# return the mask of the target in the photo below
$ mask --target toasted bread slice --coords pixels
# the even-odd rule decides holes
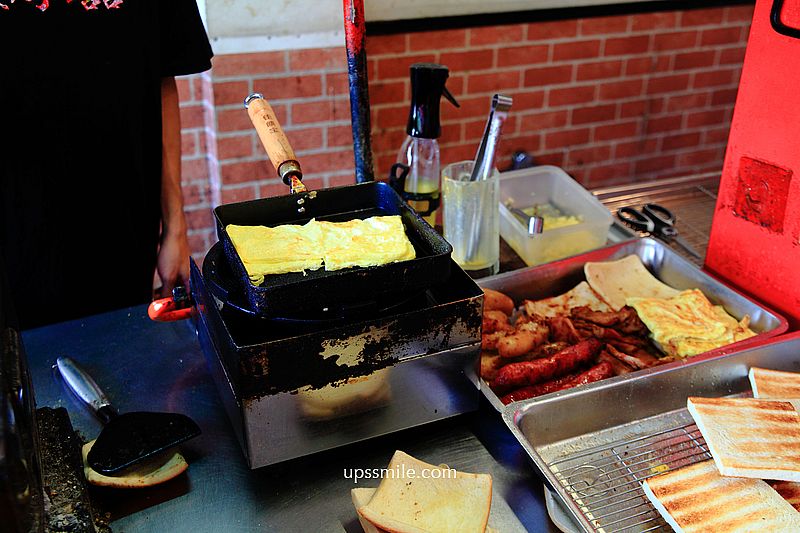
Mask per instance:
[[[677,295],[680,291],[663,283],[650,273],[644,265],[639,257],[635,255],[630,255],[616,261],[596,262],[587,262],[584,267],[584,272],[587,280],[592,289],[616,312],[626,305],[626,299],[630,297],[665,298],[670,298]]]
[[[176,450],[167,451],[124,470],[119,475],[109,476],[101,474],[90,467],[87,461],[88,453],[96,440],[92,440],[82,446],[82,453],[84,465],[84,473],[87,480],[90,484],[107,487],[120,488],[143,488],[161,484],[174,478],[186,471],[188,464],[182,455]]]
[[[794,507],[796,510],[800,511],[800,483],[787,481],[767,481],[768,484],[781,495],[781,497]]]
[[[642,483],[643,490],[654,506],[675,531],[684,533],[705,532],[717,533],[767,531],[800,531],[800,514],[763,480],[727,477],[720,475],[713,461],[704,461],[647,479]]]
[[[377,489],[373,488],[355,488],[351,490],[351,497],[356,510],[361,507],[365,506],[371,499]],[[380,529],[359,515],[359,521],[365,533],[387,533],[386,530]],[[500,533],[499,531],[487,525],[485,533]]]
[[[743,398],[705,398],[689,397],[688,409],[704,438],[720,473],[729,476],[788,481],[800,481],[800,416],[789,402]]]
[[[800,373],[771,370],[762,368],[752,367],[748,374],[754,397],[762,399],[778,399],[782,400],[793,399],[800,399]]]
[[[355,488],[351,490],[351,499],[356,510],[367,505],[372,498],[377,489],[375,488]],[[364,532],[365,533],[387,533],[385,530],[378,528],[359,514],[358,518]]]
[[[447,533],[455,531],[466,533],[483,533],[486,529],[491,506],[492,486],[491,475],[463,473],[425,463],[400,451],[396,451],[387,469],[387,474],[369,502],[358,509],[358,514],[377,527],[395,533]]]

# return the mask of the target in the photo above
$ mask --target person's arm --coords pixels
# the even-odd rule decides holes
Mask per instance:
[[[181,187],[181,133],[178,91],[174,77],[164,77],[161,84],[162,120],[162,173],[161,196],[162,226],[157,268],[162,284],[161,296],[169,296],[173,287],[179,284],[188,284],[189,272],[189,249],[187,237],[187,227],[183,209],[183,201]]]

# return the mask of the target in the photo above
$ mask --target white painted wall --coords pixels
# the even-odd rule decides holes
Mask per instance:
[[[276,50],[344,46],[343,17],[343,8],[340,0],[202,0],[206,3],[207,29],[215,54],[242,53]]]
[[[334,46],[344,45],[343,28],[343,5],[341,0],[199,0],[201,10],[205,3],[205,19],[214,50],[217,54]],[[406,20],[422,18],[493,13],[550,8],[574,7],[603,4],[632,2],[637,0],[365,0],[366,21]]]
[[[365,0],[365,7],[369,21],[399,20],[446,16],[469,15],[489,13],[497,13],[541,9],[575,7],[619,3],[629,3],[638,0]]]

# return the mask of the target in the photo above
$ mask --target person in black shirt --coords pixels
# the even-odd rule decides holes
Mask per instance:
[[[30,2],[0,0],[0,248],[4,253],[17,314],[23,329],[150,301],[156,265],[166,293],[177,283],[187,283],[189,254],[180,185],[180,124],[175,77],[209,69],[212,52],[194,0],[37,0]]]

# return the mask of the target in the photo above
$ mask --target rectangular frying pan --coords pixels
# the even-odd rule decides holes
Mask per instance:
[[[446,281],[450,275],[452,246],[408,206],[387,183],[372,182],[308,192],[302,182],[302,171],[290,145],[270,105],[257,93],[246,98],[245,104],[258,134],[274,166],[283,180],[291,189],[290,195],[222,205],[214,210],[218,235],[229,263],[253,311],[263,316],[290,316],[340,307],[393,293],[408,294]],[[258,287],[251,283],[241,259],[225,229],[230,224],[276,226],[284,224],[303,224],[313,218],[337,222],[371,217],[378,215],[400,215],[406,232],[416,251],[416,259],[372,267],[356,267],[333,271],[324,270],[268,275]]]

